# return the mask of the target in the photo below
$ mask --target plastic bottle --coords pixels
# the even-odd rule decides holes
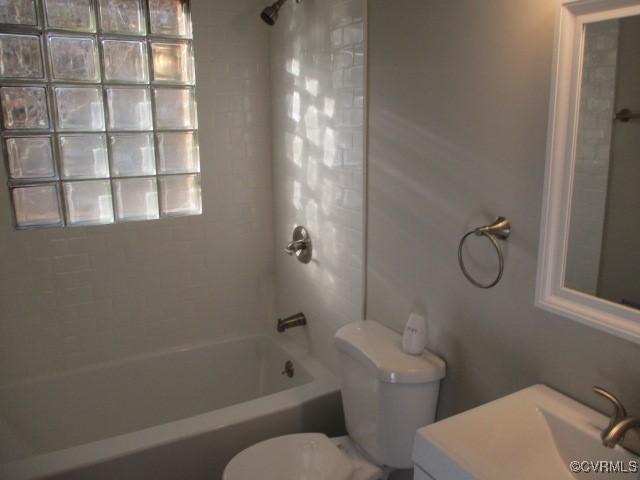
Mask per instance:
[[[413,355],[421,355],[426,346],[426,319],[422,316],[415,313],[411,313],[405,327],[402,339],[402,348],[404,352]]]

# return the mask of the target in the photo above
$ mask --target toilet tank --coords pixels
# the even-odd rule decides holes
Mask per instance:
[[[413,466],[411,456],[414,438],[417,429],[433,422],[435,418],[440,381],[445,375],[446,368],[443,360],[426,351],[417,356],[404,353],[401,348],[401,335],[373,321],[360,321],[346,325],[336,333],[335,340],[339,353],[342,398],[348,432],[353,441],[378,464],[395,468],[409,468]]]

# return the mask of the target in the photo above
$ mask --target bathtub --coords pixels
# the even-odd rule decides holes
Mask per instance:
[[[307,431],[320,431],[332,435],[342,434],[344,429],[337,379],[298,346],[270,336],[252,336],[183,348],[133,358],[0,387],[0,480],[48,479],[63,480],[146,480],[220,480],[225,464],[238,452],[256,442],[279,435]],[[291,378],[283,373],[287,360],[292,362],[294,373]]]

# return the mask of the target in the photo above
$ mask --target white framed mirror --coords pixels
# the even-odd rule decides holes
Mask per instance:
[[[557,25],[548,138],[547,159],[536,294],[536,305],[542,308],[635,342],[640,342],[640,0],[563,0]]]

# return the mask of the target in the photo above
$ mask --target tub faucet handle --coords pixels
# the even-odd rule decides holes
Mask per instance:
[[[291,256],[295,255],[297,251],[302,250],[306,248],[306,242],[303,240],[295,240],[297,241],[292,241],[288,243],[285,249],[285,253]]]
[[[305,227],[298,226],[293,230],[292,239],[287,245],[284,250],[285,253],[291,256],[295,256],[301,263],[310,263],[312,256],[312,243],[308,232]]]

